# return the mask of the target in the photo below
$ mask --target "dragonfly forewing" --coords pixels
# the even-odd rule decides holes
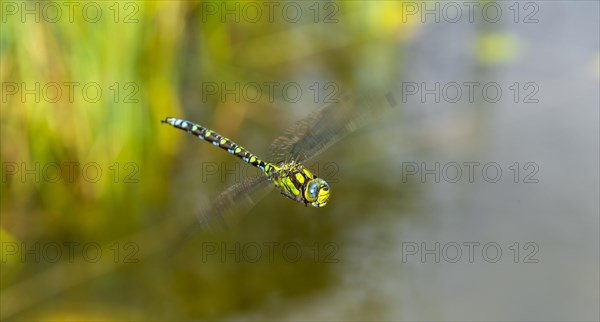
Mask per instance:
[[[372,96],[365,96],[358,98],[354,98],[346,94],[337,99],[337,102],[330,103],[320,108],[298,121],[281,136],[275,139],[269,147],[272,162],[287,162],[291,161],[302,162],[310,159],[353,132],[369,124],[380,116],[389,105],[385,99],[376,99]]]

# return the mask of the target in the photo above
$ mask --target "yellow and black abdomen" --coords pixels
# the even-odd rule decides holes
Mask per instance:
[[[168,117],[161,123],[167,123],[177,128],[185,131],[203,140],[207,141],[220,148],[238,157],[244,161],[260,169],[263,173],[268,174],[277,168],[270,163],[261,160],[253,154],[229,139],[215,132],[205,128],[202,126],[189,121],[170,117]]]

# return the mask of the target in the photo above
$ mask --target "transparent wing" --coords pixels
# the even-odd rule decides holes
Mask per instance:
[[[378,117],[385,109],[390,107],[390,103],[382,97],[378,100],[371,97],[352,98],[348,95],[344,95],[335,103],[331,103],[316,110],[303,119],[297,122],[282,135],[274,140],[268,149],[273,162],[292,161],[303,162],[313,157],[349,134],[366,125]]]
[[[224,217],[227,215],[241,215],[247,212],[273,188],[273,186],[266,176],[261,175],[238,183],[230,187],[217,196],[214,201],[201,211],[197,217],[196,222],[190,222],[185,225],[184,233],[177,237],[176,241],[171,248],[171,252],[177,249],[195,233],[199,230],[214,230],[216,225],[223,229],[228,228]]]

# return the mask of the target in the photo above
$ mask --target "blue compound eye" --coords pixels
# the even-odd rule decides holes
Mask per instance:
[[[321,178],[317,178],[310,181],[307,187],[307,196],[310,201],[316,200],[319,196],[321,194],[325,194],[322,192],[327,192],[330,188],[327,182]]]
[[[308,186],[308,196],[313,200],[317,198],[318,193],[319,183],[315,180],[314,180],[310,182]]]

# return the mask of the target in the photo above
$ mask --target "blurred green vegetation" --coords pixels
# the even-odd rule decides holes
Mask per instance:
[[[216,130],[263,156],[270,141],[299,116],[305,115],[320,104],[289,104],[277,93],[273,102],[265,95],[256,103],[220,99],[219,94],[203,99],[202,83],[334,82],[347,89],[372,88],[395,80],[401,67],[401,52],[397,45],[412,35],[413,23],[401,20],[402,1],[362,1],[334,2],[336,23],[323,23],[327,8],[322,4],[318,23],[309,7],[318,2],[298,2],[306,13],[299,22],[290,23],[276,16],[275,21],[223,21],[219,15],[206,15],[206,1],[143,1],[122,2],[95,2],[103,12],[97,22],[86,21],[77,6],[71,22],[63,2],[57,2],[64,12],[58,22],[36,21],[34,16],[7,15],[7,21],[2,23],[0,60],[2,89],[1,126],[1,238],[3,243],[94,242],[106,249],[115,243],[135,242],[139,245],[138,264],[115,263],[103,258],[99,263],[26,261],[14,256],[2,261],[3,318],[50,319],[105,319],[194,318],[219,317],[250,309],[276,298],[288,298],[321,289],[335,281],[330,264],[303,259],[299,262],[222,263],[198,260],[200,239],[218,242],[277,242],[326,243],[335,239],[339,222],[351,223],[378,206],[369,200],[348,202],[344,208],[306,209],[274,193],[225,233],[196,236],[172,257],[165,259],[164,248],[178,232],[178,226],[161,225],[179,213],[184,220],[192,218],[197,208],[233,182],[203,181],[201,162],[237,163],[232,157],[159,123],[166,116],[186,117]],[[340,183],[336,197],[356,189],[366,189],[374,196],[385,194],[381,186],[356,183],[345,186]],[[18,6],[46,6],[46,2],[16,2]],[[343,209],[354,209],[346,218],[340,219]]]

